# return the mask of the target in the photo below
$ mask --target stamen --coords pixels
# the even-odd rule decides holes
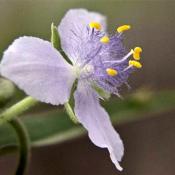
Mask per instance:
[[[117,70],[111,68],[107,68],[106,71],[109,76],[116,76],[118,74]]]
[[[89,24],[90,28],[95,28],[97,30],[101,30],[101,28],[102,28],[100,23],[96,22],[90,22]]]
[[[139,59],[140,61],[140,55],[142,51],[142,48],[140,47],[135,47],[133,51],[133,58],[138,61]]]
[[[132,66],[139,69],[140,68],[142,68],[142,64],[139,62],[134,60],[130,60],[129,62],[129,66]]]
[[[142,52],[142,48],[140,47],[135,47],[134,49],[134,53],[135,52],[141,53]]]
[[[110,40],[108,36],[105,36],[101,38],[100,41],[101,42],[105,44],[109,43]]]
[[[133,58],[138,61],[140,60],[140,53],[134,52],[133,54]]]
[[[87,64],[92,61],[95,56],[101,51],[102,47],[101,44],[99,48],[97,48],[97,50],[95,52],[94,51],[92,56],[90,52],[90,56],[89,54],[86,56],[87,58],[83,64],[81,66],[82,68]]]
[[[130,29],[132,27],[129,25],[125,25],[118,27],[117,30],[118,33],[121,33]]]
[[[133,50],[133,48],[129,53],[122,58],[123,59],[118,60],[104,61],[104,63],[114,63],[118,64],[123,62],[127,60],[132,54],[133,56],[134,51]]]

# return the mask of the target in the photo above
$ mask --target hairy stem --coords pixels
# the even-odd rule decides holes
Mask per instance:
[[[4,123],[9,121],[18,116],[24,112],[26,111],[33,106],[39,102],[35,99],[29,96],[25,98],[19,102],[7,109],[1,114],[0,115],[0,125]]]
[[[16,175],[24,175],[26,171],[28,165],[30,154],[30,142],[29,138],[28,133],[24,125],[20,120],[21,119],[15,118],[17,119],[13,119],[8,123],[12,126],[16,133],[19,144],[18,149],[19,147],[19,159],[18,166],[16,170]]]

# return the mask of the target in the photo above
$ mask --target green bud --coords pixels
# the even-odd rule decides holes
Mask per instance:
[[[60,37],[58,31],[57,27],[53,24],[55,23],[52,23],[51,26],[51,40],[52,46],[58,50],[62,50],[61,47]],[[71,63],[67,56],[64,52],[65,51],[61,51],[61,53],[64,58],[67,62],[71,64]]]
[[[57,27],[53,24],[55,23],[52,23],[51,26],[51,42],[54,48],[59,49],[60,49],[60,37],[59,36]]]

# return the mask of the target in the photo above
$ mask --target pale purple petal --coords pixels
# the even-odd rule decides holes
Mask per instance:
[[[90,12],[84,9],[73,9],[68,11],[61,21],[60,26],[59,24],[58,29],[60,36],[61,40],[61,44],[64,51],[73,62],[77,59],[78,54],[77,52],[81,38],[82,37],[87,34],[87,28],[90,22],[99,22],[102,26],[104,31],[105,29],[106,31],[106,17],[98,13],[94,12]]]
[[[124,149],[122,141],[120,137],[113,127],[111,123],[108,115],[106,111],[100,106],[99,102],[99,98],[96,92],[87,84],[80,82],[79,81],[78,87],[74,95],[75,99],[75,113],[77,117],[80,122],[88,131],[89,136],[92,142],[97,146],[108,149],[110,153],[110,156],[117,169],[121,171],[122,169],[118,162],[121,161],[124,151]]]
[[[22,37],[15,40],[5,52],[1,64],[1,74],[5,77],[11,80],[29,95],[43,102],[50,103],[55,105],[62,104],[68,101],[72,85],[75,79],[74,72],[73,74],[72,66],[68,64],[57,50],[52,47],[51,43],[38,38],[30,37]]]

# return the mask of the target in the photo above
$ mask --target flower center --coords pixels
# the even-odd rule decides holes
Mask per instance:
[[[89,64],[86,64],[86,65],[82,67],[81,65],[77,64],[75,66],[74,64],[74,69],[76,76],[78,79],[81,78],[86,78],[90,76],[94,71],[94,66]]]
[[[140,47],[136,47],[130,51],[127,55],[122,42],[122,37],[123,33],[131,28],[130,24],[121,26],[116,29],[116,33],[113,35],[106,34],[101,25],[97,22],[92,21],[87,27],[85,33],[87,34],[82,37],[79,47],[80,51],[79,50],[78,58],[74,64],[75,73],[78,79],[87,79],[95,83],[102,88],[112,93],[118,93],[118,89],[122,84],[126,84],[129,74],[136,68],[138,69],[142,67],[140,60],[142,50]],[[132,55],[134,59],[128,59]]]

